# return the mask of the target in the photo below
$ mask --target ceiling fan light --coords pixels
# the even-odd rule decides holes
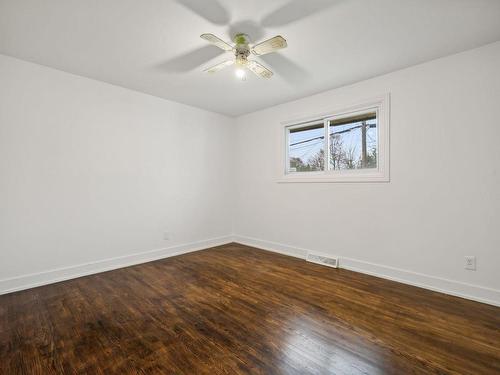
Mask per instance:
[[[241,68],[237,68],[235,71],[235,74],[237,78],[243,81],[247,80],[246,79],[246,74],[245,70]]]

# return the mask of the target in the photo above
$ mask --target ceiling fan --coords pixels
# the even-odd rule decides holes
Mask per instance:
[[[287,47],[287,43],[285,39],[279,35],[264,41],[255,45],[251,45],[248,35],[240,33],[235,35],[233,41],[235,46],[233,46],[212,34],[202,34],[200,37],[227,52],[233,52],[235,56],[232,58],[205,69],[204,72],[210,73],[214,73],[224,68],[235,64],[237,65],[236,74],[239,79],[246,80],[246,68],[258,76],[264,78],[271,78],[273,72],[255,60],[249,60],[248,57],[251,53],[257,56],[268,54]]]

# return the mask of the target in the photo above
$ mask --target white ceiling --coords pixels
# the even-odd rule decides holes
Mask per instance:
[[[191,105],[234,116],[358,81],[436,58],[500,40],[500,0],[205,0],[0,0],[0,53]],[[220,50],[199,38],[201,33],[213,33],[229,41],[236,32],[246,32],[255,42],[281,33],[287,39],[289,47],[275,54],[261,57],[261,62],[273,69],[276,74],[270,81],[251,76],[246,82],[237,81],[232,67],[214,75],[206,75],[200,70],[225,58]]]

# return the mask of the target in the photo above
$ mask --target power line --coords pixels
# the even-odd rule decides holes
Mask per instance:
[[[324,136],[320,136],[316,137],[300,141],[293,143],[289,145],[290,147],[293,146],[316,140],[324,139]]]
[[[335,135],[342,134],[349,132],[353,130],[361,128],[364,125],[359,125],[349,129],[345,129],[340,131],[330,133],[329,135],[331,136]],[[306,143],[311,141],[316,140],[324,139],[324,136],[320,136],[312,138],[296,142],[289,145],[290,147],[293,146],[300,144]],[[376,124],[367,124],[366,127],[369,128],[376,128]]]
[[[316,142],[311,144],[307,144],[299,145],[298,147],[294,147],[290,149],[294,151],[299,150],[305,148],[311,148],[316,146],[320,144],[323,144],[323,142]]]

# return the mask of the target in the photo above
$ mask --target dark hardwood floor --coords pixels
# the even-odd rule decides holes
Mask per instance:
[[[0,301],[0,374],[330,374],[500,374],[500,308],[445,295],[341,269],[335,270],[292,258],[236,244],[232,244],[197,252],[1,296]]]

